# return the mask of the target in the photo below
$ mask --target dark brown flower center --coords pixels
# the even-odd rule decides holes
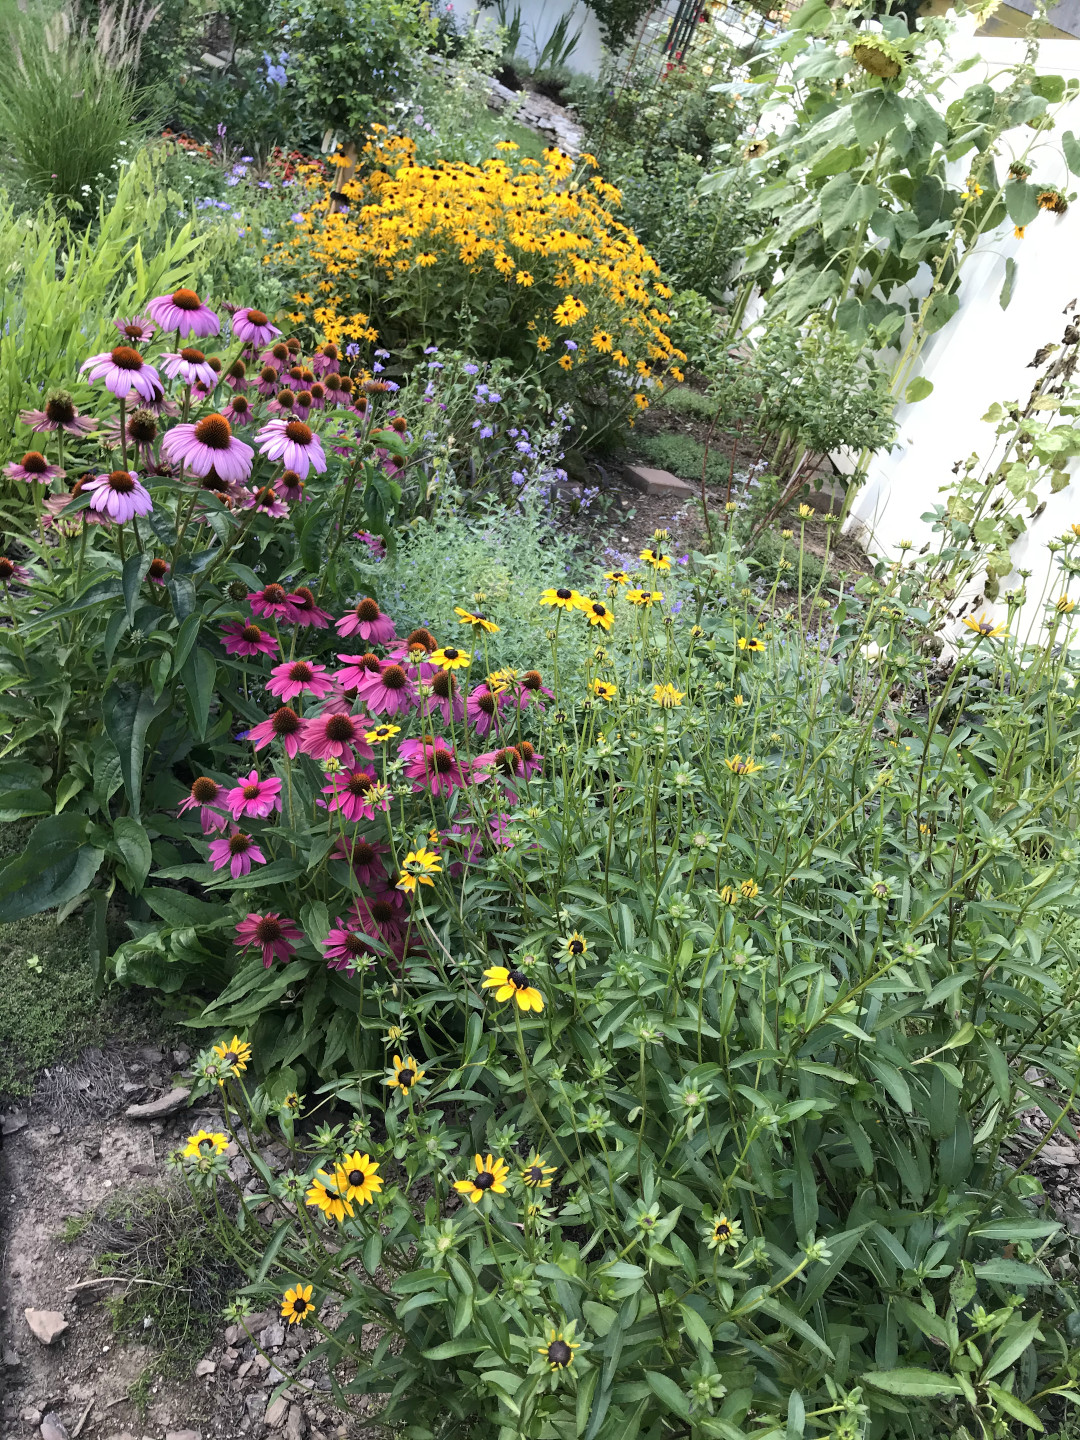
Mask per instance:
[[[300,342],[294,338],[291,338],[285,342],[287,353],[294,357],[300,353],[301,347]]]
[[[437,643],[431,632],[422,627],[411,632],[407,638],[406,645],[410,648],[418,645],[430,652],[437,648]]]
[[[446,659],[452,661],[458,659],[461,652],[457,649],[453,647],[444,647],[443,654]]]
[[[181,310],[191,312],[200,309],[202,303],[197,293],[187,288],[181,288],[174,292],[171,298],[174,306]]]
[[[272,487],[264,487],[257,493],[256,502],[260,507],[271,508],[277,503],[277,497],[276,493]]]
[[[347,396],[352,393],[354,386],[352,378],[348,376],[339,376],[338,386]]]
[[[293,604],[295,609],[304,610],[314,608],[314,596],[309,588],[302,586],[295,589],[289,597]]]
[[[496,762],[501,771],[509,775],[517,775],[521,757],[516,747],[510,746],[497,751]]]
[[[252,843],[251,836],[241,832],[229,837],[228,842],[228,848],[231,855],[242,855],[249,849]]]
[[[289,357],[290,352],[287,344],[283,342],[279,342],[273,346],[270,352],[273,358],[281,362],[285,362]]]
[[[313,439],[313,432],[307,425],[299,421],[292,421],[287,424],[285,433],[288,439],[294,443],[304,446],[310,445]]]
[[[327,374],[322,382],[326,389],[333,392],[341,389],[342,384],[341,377],[335,372]]]
[[[321,353],[327,360],[336,361],[339,359],[339,352],[337,346],[331,343],[327,343],[321,347]]]
[[[136,482],[130,473],[125,470],[118,470],[111,473],[108,478],[108,487],[117,494],[130,494],[135,490]]]
[[[242,379],[246,377],[247,369],[245,362],[239,359],[231,364],[227,373],[230,378],[238,379]]]
[[[440,671],[433,678],[431,684],[433,693],[441,699],[448,700],[454,694],[455,682],[452,673],[448,671]]]
[[[404,689],[408,682],[406,673],[401,666],[393,664],[386,667],[382,672],[382,682],[385,687],[395,691]]]
[[[275,582],[264,586],[263,599],[268,603],[277,605],[283,603],[288,599],[287,594],[283,587]]]
[[[69,424],[74,420],[76,412],[74,404],[68,395],[56,395],[47,400],[45,407],[45,414],[48,420],[55,424]]]
[[[370,623],[378,620],[381,612],[376,602],[370,598],[364,598],[355,606],[355,612],[361,621]]]
[[[514,969],[508,972],[508,981],[513,985],[515,989],[520,990],[528,988],[529,982],[527,977],[522,971]]]
[[[573,593],[570,589],[560,588],[556,590],[557,597],[562,600],[567,600],[571,598]]]
[[[7,556],[0,556],[0,580],[5,582],[11,579],[16,573],[16,566]]]
[[[485,714],[489,716],[494,715],[496,708],[496,697],[489,692],[483,692],[476,697],[476,706]]]
[[[160,580],[168,573],[169,567],[168,562],[159,557],[155,557],[151,562],[148,570],[148,574],[151,578]]]
[[[263,633],[259,627],[255,625],[249,625],[244,627],[241,633],[241,638],[249,643],[257,643],[262,637]]]
[[[482,1190],[486,1190],[492,1187],[494,1183],[494,1176],[490,1171],[484,1170],[479,1173],[473,1181],[474,1187]]]
[[[377,857],[377,850],[371,842],[361,839],[356,841],[353,848],[353,861],[355,865],[366,866],[371,865]]]
[[[533,746],[529,741],[521,741],[516,747],[521,757],[525,761],[530,761],[536,753]]]
[[[245,785],[242,789],[242,797],[247,800],[258,798],[261,791],[261,785],[257,783]]]
[[[158,435],[158,427],[156,419],[150,411],[141,408],[134,411],[128,421],[127,427],[129,438],[139,444],[151,444]]]
[[[292,410],[294,406],[294,392],[287,388],[279,391],[276,397],[276,403],[281,409]]]
[[[270,917],[266,917],[259,921],[254,930],[255,937],[260,943],[269,944],[282,938],[282,927],[278,920]]]
[[[293,470],[285,470],[279,479],[276,483],[286,490],[293,489],[302,486],[302,482],[298,473]]]
[[[296,393],[295,400],[297,406],[303,408],[310,408],[312,403],[312,395],[310,391],[306,390],[302,390]]]
[[[250,407],[249,402],[245,396],[241,395],[236,395],[233,399],[232,404],[232,408],[234,415],[240,417],[245,416],[249,413]]]
[[[30,451],[23,455],[21,464],[23,469],[29,473],[38,474],[46,473],[48,465],[44,455],[39,452]]]
[[[277,379],[277,370],[272,366],[268,365],[261,368],[259,376],[260,381],[265,384],[273,384]]]
[[[205,362],[205,353],[198,349],[193,347],[186,347],[181,350],[180,355],[185,362],[201,364]]]
[[[347,781],[345,787],[346,792],[352,796],[358,798],[365,797],[372,787],[373,781],[371,776],[364,772],[358,772],[351,775]],[[374,851],[368,846],[370,854],[368,860],[361,863],[370,863],[370,858],[374,856]],[[354,850],[354,859],[358,858],[357,850]]]
[[[144,363],[142,356],[134,348],[127,346],[118,346],[111,351],[111,358],[113,365],[120,369],[133,371],[141,369]]]
[[[347,1178],[348,1182],[351,1187],[362,1187],[365,1182],[365,1176],[363,1172],[357,1169],[353,1169],[347,1173]]]
[[[303,377],[303,371],[301,367],[296,364],[288,369],[289,378],[296,381],[301,381]]]
[[[198,777],[191,787],[191,795],[199,804],[204,805],[212,803],[218,796],[220,789],[217,783],[208,777]]]
[[[393,906],[389,901],[381,900],[373,900],[370,905],[370,912],[374,920],[383,924],[391,922],[395,917],[395,911]]]
[[[407,429],[408,421],[402,416],[395,416],[391,421],[391,425],[394,430],[399,433],[404,433]]]
[[[341,743],[350,741],[355,737],[356,729],[353,719],[349,716],[337,714],[328,718],[325,723],[325,735],[328,740]]]
[[[436,771],[441,774],[450,773],[454,767],[453,755],[441,747],[436,747],[431,753],[431,760]]]
[[[140,340],[146,333],[146,327],[137,322],[129,322],[124,327],[123,333],[132,340]]]
[[[288,678],[293,681],[308,682],[314,678],[314,672],[308,662],[294,662],[290,667],[288,673]]]
[[[364,954],[367,950],[367,945],[363,938],[352,932],[346,932],[343,943],[344,948],[350,955],[357,956]]]
[[[313,401],[319,401],[324,399],[325,395],[325,388],[320,382],[313,382],[309,388],[309,392]]]
[[[535,691],[542,688],[542,677],[539,671],[531,670],[524,673],[522,678],[522,682],[525,688]]]
[[[527,1174],[528,1182],[534,1185],[539,1185],[543,1182],[544,1176],[542,1167],[535,1165],[528,1168]]]
[[[276,736],[289,736],[298,732],[301,725],[300,719],[292,709],[286,706],[278,709],[271,718],[272,729]]]
[[[248,309],[246,318],[252,325],[259,326],[265,326],[268,322],[268,318],[266,314],[260,310]]]
[[[204,417],[195,424],[194,435],[196,440],[214,450],[228,450],[231,440],[231,428],[227,419],[219,413],[214,413]]]
[[[572,1351],[570,1347],[565,1341],[556,1339],[549,1344],[547,1352],[549,1363],[559,1368],[565,1368],[570,1362],[572,1358]]]

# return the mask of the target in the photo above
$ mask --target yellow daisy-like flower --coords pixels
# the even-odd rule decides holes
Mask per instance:
[[[540,351],[545,352],[550,349],[552,342],[546,334],[542,334],[537,337],[536,342],[537,347]]]
[[[559,367],[566,371],[572,370],[574,363],[572,356],[568,354],[565,354],[559,358],[558,363]]]
[[[733,704],[737,707],[742,707],[744,704],[744,698],[741,693],[735,695],[733,698]]]
[[[227,1136],[220,1132],[211,1132],[201,1129],[189,1137],[181,1153],[184,1157],[200,1159],[209,1154],[223,1154],[227,1148],[229,1141]],[[207,1150],[202,1149],[204,1145],[209,1146]]]
[[[579,932],[575,931],[559,942],[558,951],[568,958],[582,958],[588,951],[588,943],[585,937]]]
[[[663,592],[633,588],[626,591],[626,598],[629,603],[647,608],[663,600]]]
[[[1025,236],[1026,230],[1026,226],[1016,225],[1013,232],[1014,238],[1022,240]]]
[[[1068,614],[1075,610],[1076,606],[1076,602],[1072,601],[1067,595],[1062,595],[1054,604],[1054,609],[1060,614]]]
[[[625,585],[629,583],[630,577],[628,573],[622,570],[614,570],[609,572],[604,572],[604,579],[615,585]]]
[[[455,613],[461,622],[470,625],[475,629],[487,633],[497,633],[500,627],[484,615],[468,611],[461,607],[455,607]]]
[[[403,862],[396,888],[409,893],[415,892],[418,884],[434,886],[432,875],[441,872],[441,861],[438,854],[425,848],[421,848],[407,853]]]
[[[376,744],[383,743],[399,733],[401,727],[390,724],[380,724],[365,733],[365,740],[370,744]]]
[[[752,756],[747,756],[745,759],[737,752],[733,757],[725,758],[724,763],[731,773],[742,776],[755,774],[765,768],[754,761]]]
[[[756,882],[751,879],[747,879],[740,883],[739,890],[743,899],[756,899],[760,892],[759,887]]]
[[[616,349],[613,353],[613,358],[620,368],[627,368],[630,361],[622,349]]]
[[[495,146],[496,150],[504,152],[512,152],[516,151],[520,148],[517,143],[512,141],[505,140],[498,142]]]
[[[642,393],[638,392],[633,395],[633,402],[640,411],[643,411],[649,407],[649,399]]]
[[[485,678],[485,682],[491,694],[499,694],[504,692],[518,681],[518,672],[512,668],[504,668],[489,673]]]
[[[369,1155],[357,1151],[343,1157],[336,1169],[334,1178],[338,1192],[347,1201],[356,1201],[360,1204],[370,1204],[383,1185],[383,1179],[378,1172],[378,1164],[370,1159]]]
[[[984,192],[983,187],[977,182],[969,178],[967,182],[967,187],[961,194],[961,198],[965,200],[973,200],[979,198]]]
[[[668,571],[672,568],[670,558],[652,547],[647,547],[639,553],[639,559],[658,571]]]
[[[964,626],[980,636],[986,638],[995,638],[1005,633],[1007,628],[1003,625],[995,625],[994,621],[984,613],[977,619],[972,616],[965,617]]]
[[[613,684],[609,682],[597,679],[592,682],[591,688],[592,692],[597,698],[605,701],[613,699],[617,693],[617,687]]]
[[[228,1067],[230,1073],[235,1076],[239,1076],[246,1068],[251,1056],[251,1045],[235,1035],[229,1043],[222,1042],[213,1047],[213,1054]]]
[[[311,1207],[320,1209],[323,1213],[340,1222],[347,1217],[353,1217],[354,1213],[351,1203],[339,1193],[334,1183],[328,1175],[319,1171],[306,1193],[306,1203]]]
[[[731,1220],[722,1213],[709,1223],[706,1233],[709,1250],[718,1249],[722,1252],[728,1248],[737,1249],[744,1237],[741,1222]]]
[[[564,587],[546,589],[542,594],[539,603],[544,606],[551,606],[569,611],[579,608],[582,602],[582,597],[575,589]]]
[[[598,626],[606,631],[610,631],[614,621],[614,613],[602,602],[588,599],[583,597],[579,607],[587,619],[590,626]]]
[[[807,504],[803,503],[798,506],[797,515],[804,520],[811,518],[814,513],[813,507]]]
[[[544,1007],[543,998],[539,990],[530,985],[528,978],[522,971],[501,966],[485,969],[482,987],[495,989],[495,999],[500,1002],[513,999],[520,1010],[527,1012],[531,1010],[540,1013]]]
[[[391,1088],[398,1088],[404,1093],[409,1091],[426,1076],[426,1071],[419,1069],[415,1060],[411,1057],[405,1057],[404,1062],[398,1054],[392,1056],[393,1072],[384,1082]]]
[[[591,338],[591,343],[594,348],[601,353],[611,353],[614,343],[613,338],[610,333],[602,329],[598,328],[593,334]]]
[[[737,642],[737,646],[740,651],[752,653],[760,653],[766,651],[766,644],[760,639],[755,637],[751,638],[740,636]]]
[[[298,1284],[297,1286],[287,1289],[284,1295],[280,1313],[289,1325],[302,1324],[315,1308],[312,1298],[313,1288],[310,1284],[306,1286]]]
[[[509,1174],[509,1165],[502,1159],[494,1159],[490,1153],[485,1158],[476,1153],[475,1158],[476,1176],[456,1181],[454,1187],[458,1192],[465,1194],[472,1203],[478,1203],[487,1193],[498,1194],[507,1194],[505,1182]]]
[[[685,692],[680,692],[669,682],[662,684],[656,684],[653,688],[653,701],[662,708],[680,708]]]
[[[437,261],[436,255],[430,252],[419,252],[414,259],[418,268],[428,268],[435,265]]]
[[[551,1371],[564,1370],[572,1364],[575,1350],[581,1348],[579,1344],[565,1338],[564,1333],[552,1331],[547,1344],[540,1347],[538,1353],[542,1355],[547,1362]]]
[[[441,648],[433,651],[430,657],[431,662],[448,671],[460,668],[467,668],[471,662],[471,654],[451,646]]]
[[[541,1189],[550,1188],[551,1184],[551,1177],[557,1172],[557,1167],[546,1165],[544,1156],[536,1152],[520,1172],[520,1178],[523,1184],[531,1188]]]
[[[519,270],[515,276],[515,281],[519,286],[530,287],[534,284],[534,278],[530,272]]]

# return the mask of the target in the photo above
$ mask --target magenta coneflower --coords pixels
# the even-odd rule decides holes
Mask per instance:
[[[235,394],[219,413],[227,420],[231,426],[244,426],[254,422],[255,416],[251,404],[245,394]]]
[[[80,415],[70,395],[65,392],[56,392],[47,399],[43,410],[27,410],[20,413],[20,420],[38,433],[60,430],[69,433],[79,435],[88,433],[98,425],[95,419]]]
[[[512,701],[506,693],[498,694],[493,693],[486,684],[482,683],[474,687],[468,698],[466,709],[469,722],[473,725],[478,735],[485,736],[498,724],[502,713]]]
[[[271,366],[263,366],[260,370],[256,379],[253,383],[259,395],[265,399],[270,399],[276,395],[280,387],[278,372]]]
[[[348,916],[348,922],[372,936],[381,940],[396,951],[404,939],[403,927],[406,917],[402,914],[404,899],[403,893],[394,889],[377,893],[369,897],[359,897],[352,906]]]
[[[326,391],[324,386],[318,382],[313,382],[306,388],[311,397],[310,405],[312,409],[320,411],[326,408]]]
[[[247,372],[247,364],[241,359],[237,359],[231,364],[222,377],[225,383],[238,392],[246,391],[248,385]]]
[[[292,390],[285,388],[277,391],[267,407],[267,412],[280,417],[297,418],[294,413],[295,409],[295,396]]]
[[[194,476],[204,477],[213,469],[221,479],[230,484],[239,484],[250,475],[254,454],[253,448],[233,435],[229,421],[223,414],[212,413],[196,422],[174,426],[162,439],[162,454],[172,463],[185,466]]]
[[[284,384],[294,391],[298,392],[307,388],[307,380],[309,376],[312,381],[314,377],[313,372],[307,370],[298,363],[294,363],[283,372],[282,379]]]
[[[300,718],[290,707],[284,706],[275,711],[269,718],[249,730],[247,738],[252,742],[256,750],[263,748],[273,740],[280,740],[283,744],[287,755],[292,759],[299,753],[301,733],[304,722]]]
[[[378,674],[370,674],[357,690],[372,713],[380,715],[393,715],[404,712],[418,705],[419,701],[415,687],[402,666],[395,663],[387,663],[382,666]]]
[[[260,364],[270,367],[279,375],[288,366],[292,363],[291,353],[287,342],[280,341],[268,349],[260,358]]]
[[[251,308],[240,308],[233,313],[231,324],[234,336],[246,343],[256,346],[264,345],[281,333],[279,329],[269,322],[268,316],[262,311]]]
[[[464,787],[468,783],[465,772],[452,747],[439,737],[427,737],[418,746],[406,765],[404,773],[413,783],[414,793],[428,789],[435,796],[450,794],[456,788]]]
[[[307,390],[300,390],[295,393],[293,401],[293,414],[301,421],[307,421],[313,407],[313,398],[311,392]]]
[[[250,873],[253,864],[266,864],[265,856],[250,834],[235,830],[230,836],[211,841],[209,847],[209,859],[215,870],[228,866],[233,880]]]
[[[306,692],[320,699],[333,690],[334,686],[325,666],[302,660],[283,663],[273,668],[267,687],[270,693],[286,701],[300,696]]]
[[[152,583],[162,586],[166,585],[166,578],[172,570],[170,564],[163,557],[153,557],[147,571],[147,579]]]
[[[217,384],[218,376],[207,360],[204,352],[194,347],[186,347],[178,353],[166,352],[160,355],[159,359],[167,377],[171,379],[180,379],[185,383],[191,385],[201,385],[205,394],[213,390]]]
[[[335,759],[352,766],[358,756],[371,757],[373,753],[371,746],[364,740],[364,733],[372,724],[367,717],[332,711],[303,721],[299,748],[317,760]]]
[[[329,613],[318,606],[311,590],[305,586],[299,586],[289,593],[288,600],[289,606],[288,621],[299,626],[311,626],[315,628],[328,628],[333,618]]]
[[[350,390],[345,388],[342,377],[336,371],[324,375],[322,381],[325,391],[325,403],[327,407],[336,407],[349,406],[351,399]]]
[[[494,775],[507,793],[516,798],[515,782],[527,779],[542,768],[543,758],[528,741],[521,741],[516,744],[479,755],[473,760],[472,775],[475,782],[485,781]]]
[[[0,555],[0,582],[5,588],[13,583],[28,583],[32,578],[31,571],[24,566],[17,563],[5,555]]]
[[[144,360],[140,353],[132,347],[120,345],[111,351],[92,356],[83,363],[81,370],[90,370],[89,379],[92,382],[103,378],[107,389],[119,398],[124,399],[133,391],[148,403],[152,403],[158,395],[164,393],[158,372]]]
[[[320,441],[308,425],[301,421],[274,420],[269,422],[254,436],[264,456],[273,461],[281,461],[285,467],[296,471],[302,478],[306,478],[311,468],[317,473],[326,473],[326,458]]]
[[[375,655],[370,653],[362,655],[352,655],[340,654],[336,657],[345,663],[342,669],[335,672],[335,680],[347,691],[359,691],[367,681],[380,673],[382,661]]]
[[[316,374],[321,375],[339,371],[341,357],[337,346],[331,343],[327,343],[317,347],[314,353],[312,361],[312,368]]]
[[[339,811],[348,822],[357,823],[364,819],[374,819],[376,808],[386,812],[389,802],[388,798],[376,802],[372,793],[378,782],[375,773],[357,768],[353,771],[332,773],[328,778],[329,782],[322,790],[322,794],[331,797],[324,803],[331,812]]]
[[[362,965],[366,968],[373,964],[376,957],[369,939],[360,931],[348,928],[339,917],[335,925],[331,928],[323,945],[323,953],[329,969],[352,973]]]
[[[223,805],[224,789],[210,777],[198,777],[193,783],[189,795],[181,804],[177,813],[178,817],[193,809],[198,808],[200,822],[204,834],[226,829],[228,822],[227,816],[218,807]]]
[[[180,413],[179,406],[173,401],[165,396],[165,391],[159,379],[151,387],[151,398],[141,400],[140,407],[156,417],[176,415]]]
[[[340,837],[329,859],[340,859],[351,865],[357,881],[362,885],[374,888],[381,888],[386,884],[388,877],[381,858],[389,850],[385,842],[370,840],[360,836],[349,839]],[[388,808],[389,800],[378,808]]]
[[[253,769],[246,777],[241,777],[235,786],[226,793],[224,801],[234,821],[244,817],[265,819],[275,810],[281,811],[281,780],[277,778],[260,779],[257,771]]]
[[[438,711],[442,716],[444,723],[449,725],[452,719],[461,720],[465,713],[465,703],[458,690],[456,681],[452,672],[439,670],[429,680],[430,691],[423,702],[424,713],[429,715]]]
[[[91,508],[119,524],[123,524],[137,516],[149,514],[153,508],[151,497],[134,472],[119,469],[107,475],[100,475],[83,482],[83,490],[92,492]]]
[[[49,484],[53,479],[64,476],[65,472],[55,465],[49,464],[44,455],[36,451],[27,451],[20,462],[11,462],[6,467],[5,472],[10,479],[35,483]]]
[[[276,958],[286,963],[295,952],[295,944],[304,940],[304,933],[292,920],[281,916],[277,911],[261,914],[252,912],[236,926],[237,943],[243,950],[257,945],[261,948],[264,967],[269,969]]]
[[[249,487],[239,491],[242,508],[248,510],[252,509],[271,518],[279,518],[288,514],[288,506],[272,487],[257,488]]]
[[[182,336],[193,335],[200,339],[220,334],[220,321],[217,315],[203,303],[196,292],[187,288],[180,288],[171,294],[157,297],[151,301],[147,307],[149,315],[164,331],[178,331]]]
[[[370,644],[388,644],[397,639],[394,622],[382,612],[374,599],[368,597],[360,600],[353,609],[335,623],[339,636],[346,638],[357,635]]]
[[[278,492],[290,505],[303,501],[306,497],[304,491],[304,483],[295,471],[285,470],[273,483],[274,487]]]
[[[291,607],[288,593],[282,585],[275,583],[266,584],[262,591],[251,592],[248,597],[251,608],[254,613],[265,618],[278,619],[291,619]]]
[[[544,686],[540,672],[533,670],[525,672],[515,684],[517,703],[521,709],[526,709],[530,702],[536,703],[541,710],[546,709],[539,697],[544,696],[550,699],[555,699],[552,691]]]
[[[137,315],[129,319],[117,318],[112,322],[123,339],[125,343],[135,346],[150,342],[155,332],[155,326],[148,317]]]
[[[222,626],[222,643],[227,653],[248,658],[263,654],[272,654],[278,651],[278,642],[273,635],[254,624],[246,624],[241,621],[229,621]]]

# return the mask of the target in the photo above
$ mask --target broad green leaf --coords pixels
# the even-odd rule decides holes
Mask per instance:
[[[141,890],[149,872],[152,861],[151,845],[145,829],[140,822],[131,817],[121,815],[113,823],[113,836],[126,864],[129,875],[135,885],[137,890]]]
[[[886,1371],[865,1371],[858,1377],[860,1382],[894,1395],[913,1397],[931,1397],[961,1393],[962,1388],[958,1381],[951,1376],[915,1367],[901,1367]]]
[[[29,787],[24,789],[14,789],[0,792],[0,821],[9,822],[32,816],[52,815],[54,807],[53,802],[49,795],[42,789]]]
[[[215,927],[228,921],[232,917],[229,909],[223,903],[211,903],[188,894],[183,890],[161,887],[153,887],[142,890],[142,898],[149,906],[166,924],[178,928],[192,927],[196,928]]]
[[[1021,1324],[1015,1332],[1003,1339],[990,1357],[983,1373],[986,1379],[990,1379],[1000,1374],[1014,1364],[1033,1341],[1039,1331],[1042,1319],[1041,1311],[1034,1316]],[[978,1265],[975,1272],[979,1273]]]
[[[121,774],[133,816],[138,819],[141,809],[142,780],[146,733],[160,703],[148,688],[142,690],[128,682],[115,682],[105,693],[102,703],[102,712],[106,731],[115,746],[119,759]]]
[[[1072,131],[1065,131],[1061,138],[1062,149],[1069,169],[1072,174],[1080,176],[1080,143]]]
[[[856,135],[862,145],[868,149],[874,146],[904,122],[906,106],[904,101],[895,93],[882,89],[870,89],[858,94],[852,106],[852,118]]]
[[[1037,187],[1024,180],[1008,180],[1004,187],[1004,197],[1009,218],[1016,226],[1026,226],[1034,220],[1039,212],[1037,197],[1039,192]]]
[[[934,388],[933,383],[923,376],[919,376],[910,381],[905,390],[904,396],[905,402],[910,404],[917,403],[926,398],[932,393]]]
[[[680,1387],[669,1376],[657,1371],[645,1370],[644,1378],[649,1387],[669,1412],[687,1422],[690,1418],[690,1409],[688,1399]]]
[[[103,852],[86,841],[88,823],[85,815],[53,815],[41,821],[30,835],[26,850],[0,866],[0,924],[23,918],[66,903],[89,887],[101,863]]]

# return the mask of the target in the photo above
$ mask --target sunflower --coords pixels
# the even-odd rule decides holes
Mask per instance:
[[[312,1298],[313,1286],[299,1284],[294,1287],[287,1289],[284,1295],[280,1313],[289,1325],[302,1324],[315,1308]]]
[[[987,638],[995,638],[1005,633],[1007,628],[1003,625],[995,625],[994,621],[984,613],[977,619],[972,616],[965,617],[964,626],[982,637]]]
[[[251,1045],[235,1035],[229,1043],[222,1042],[213,1047],[213,1052],[232,1075],[239,1076],[246,1068],[251,1056]]]
[[[405,1094],[426,1077],[426,1071],[419,1069],[415,1060],[411,1057],[406,1057],[404,1062],[398,1054],[393,1054],[392,1061],[394,1069],[393,1074],[388,1077],[385,1082],[390,1088],[398,1088]]]
[[[653,685],[653,701],[662,708],[677,708],[681,707],[685,692],[680,692],[670,683]]]
[[[550,587],[542,593],[539,603],[544,606],[553,606],[560,609],[571,610],[581,607],[582,599],[579,593],[571,588],[563,587]]]
[[[617,695],[617,686],[609,682],[597,679],[592,682],[591,691],[598,699],[605,700],[611,700]]]
[[[229,1143],[228,1138],[223,1132],[211,1132],[201,1129],[189,1137],[181,1153],[183,1157],[201,1159],[208,1155],[219,1155],[224,1153]],[[210,1149],[204,1150],[203,1145],[209,1145]]]
[[[339,1193],[334,1182],[321,1170],[315,1177],[306,1193],[306,1202],[309,1206],[320,1209],[325,1214],[341,1222],[348,1216],[352,1218],[354,1213],[351,1203]]]
[[[640,552],[639,559],[658,571],[669,571],[671,567],[670,557],[664,555],[656,549],[651,547],[647,547]]]
[[[547,1362],[552,1372],[567,1368],[572,1364],[574,1353],[580,1346],[561,1332],[557,1332],[553,1330],[550,1334],[547,1344],[539,1348],[539,1353]]]
[[[765,768],[754,761],[752,756],[748,756],[744,759],[739,753],[730,758],[725,758],[724,764],[732,773],[740,776],[753,774]]]
[[[461,607],[455,607],[455,613],[461,622],[470,625],[477,631],[490,634],[498,632],[499,626],[482,614],[471,612]]]
[[[710,1250],[718,1249],[722,1252],[728,1248],[736,1249],[744,1237],[741,1223],[736,1220],[730,1220],[724,1213],[709,1222],[706,1232],[707,1244]]]
[[[476,1176],[454,1182],[454,1188],[459,1192],[465,1194],[472,1203],[478,1203],[486,1193],[506,1194],[505,1182],[509,1173],[509,1166],[503,1159],[494,1159],[490,1153],[485,1158],[476,1153],[475,1158]]]
[[[609,632],[614,622],[614,614],[606,605],[599,601],[582,598],[580,608],[585,615],[590,626],[598,626]]]
[[[527,1187],[539,1189],[551,1188],[551,1176],[555,1174],[557,1167],[546,1165],[544,1156],[536,1152],[520,1172],[521,1182]]]
[[[539,1013],[543,1010],[544,1003],[540,991],[529,984],[528,977],[518,969],[511,970],[501,965],[485,970],[482,988],[491,988],[495,990],[495,1000],[502,1002],[513,998],[519,1009],[527,1012],[533,1010]]]
[[[347,1201],[356,1201],[361,1204],[370,1203],[382,1187],[384,1181],[378,1173],[378,1164],[372,1161],[368,1154],[362,1154],[357,1151],[343,1157],[337,1167],[334,1178],[338,1193]]]
[[[400,726],[387,724],[380,724],[365,733],[365,740],[370,744],[382,743],[400,733]]]
[[[402,868],[396,888],[414,894],[418,885],[434,886],[432,875],[441,872],[441,860],[437,853],[422,847],[418,850],[408,852],[402,864]]]
[[[450,646],[434,650],[430,656],[430,661],[448,671],[460,668],[467,668],[471,662],[471,653]]]

